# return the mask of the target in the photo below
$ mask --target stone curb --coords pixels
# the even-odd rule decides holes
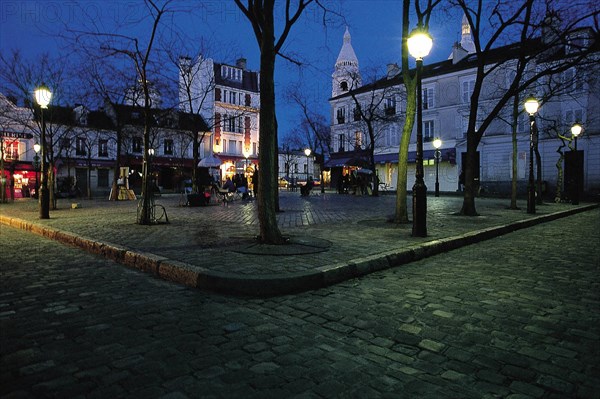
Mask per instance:
[[[266,297],[296,293],[321,288],[378,271],[398,266],[489,239],[532,226],[598,208],[600,204],[591,204],[515,222],[508,224],[479,230],[411,246],[401,250],[393,250],[344,262],[321,267],[311,271],[281,275],[248,275],[221,273],[147,252],[137,252],[124,246],[98,241],[20,219],[0,215],[0,223],[27,231],[70,245],[79,247],[87,251],[151,274],[157,277],[183,285],[224,294],[241,295],[256,297]]]

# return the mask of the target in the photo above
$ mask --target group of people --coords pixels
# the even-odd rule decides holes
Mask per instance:
[[[243,199],[248,199],[250,196],[250,192],[248,186],[248,181],[245,175],[237,174],[233,178],[227,177],[224,184],[223,183],[222,189],[227,190],[228,193],[233,193],[237,192],[241,194]],[[254,175],[253,178],[254,181]]]
[[[339,181],[338,179],[337,190],[339,194],[346,194],[346,193],[358,195],[370,195],[372,192],[372,175],[363,173],[357,173],[355,170],[350,173],[345,173]]]

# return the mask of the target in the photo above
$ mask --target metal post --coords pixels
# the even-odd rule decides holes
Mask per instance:
[[[423,157],[423,144],[422,121],[422,84],[421,79],[423,59],[417,57],[416,64],[417,96],[417,131],[416,166],[416,179],[413,188],[413,219],[412,236],[421,237],[427,237],[427,232],[426,221],[427,205],[426,192],[427,188],[424,182]]]
[[[435,191],[435,197],[439,197],[439,165],[441,152],[438,150],[436,150],[435,153],[436,172]]]
[[[48,174],[46,161],[47,155],[46,130],[46,126],[44,116],[44,109],[40,107],[41,115],[41,187],[39,195],[40,203],[40,211],[39,215],[40,219],[50,219],[49,212],[49,190],[47,184],[47,174]]]
[[[533,114],[530,114],[529,118],[530,120],[530,142],[529,165],[529,169],[528,184],[527,191],[528,189],[527,202],[527,213],[531,214],[535,214],[536,212],[535,184],[534,183],[533,160],[534,146],[534,136],[533,138],[534,130],[535,118]]]
[[[575,135],[574,138],[575,159],[576,169],[574,186],[573,191],[573,196],[571,200],[572,205],[579,205],[579,181],[580,177],[579,175],[580,171],[579,166],[579,156],[577,148],[577,135]]]

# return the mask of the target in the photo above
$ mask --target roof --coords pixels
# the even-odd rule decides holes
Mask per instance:
[[[257,72],[245,70],[242,69],[242,78],[241,82],[239,81],[226,78],[221,75],[221,66],[227,66],[233,68],[241,69],[240,67],[219,63],[214,63],[214,68],[215,84],[253,92],[259,92],[259,73]]]
[[[542,52],[545,48],[542,44],[542,38],[535,38],[522,43],[515,43],[489,50],[485,56],[485,61],[487,65],[515,59],[523,51],[530,56],[543,54]],[[455,63],[451,60],[446,60],[430,64],[423,63],[423,79],[432,77],[445,75],[451,73],[476,68],[478,64],[477,54],[468,54],[466,57]],[[403,84],[402,73],[390,78],[384,77],[374,82],[332,98],[329,100],[335,100],[354,95]],[[563,58],[565,53],[563,49],[552,54],[553,59],[558,59]],[[546,58],[547,62],[550,58]]]

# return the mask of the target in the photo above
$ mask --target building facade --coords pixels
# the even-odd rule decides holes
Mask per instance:
[[[349,72],[343,67],[350,65],[357,68],[358,64],[346,31],[343,44],[332,76],[331,121],[332,158],[326,164],[330,169],[332,185],[345,173],[368,162],[365,150],[371,143],[365,132],[364,122],[356,114],[357,103],[365,108],[375,100],[383,115],[389,115],[377,121],[374,147],[376,172],[384,187],[395,191],[397,179],[398,152],[406,108],[406,95],[399,68],[395,64],[388,65],[388,75],[368,85],[352,77],[358,74],[356,70]],[[458,191],[464,155],[466,151],[466,136],[471,98],[476,76],[476,60],[468,22],[463,18],[461,43],[455,43],[448,60],[429,64],[425,58],[422,83],[422,102],[425,182],[429,190],[433,190],[436,176],[434,138],[442,139],[439,173],[440,191]],[[564,165],[560,152],[570,151],[570,128],[576,121],[584,125],[585,133],[578,139],[578,149],[584,153],[583,180],[584,192],[591,194],[600,192],[600,122],[596,110],[600,104],[598,75],[587,66],[585,70],[574,67],[548,79],[572,80],[572,89],[553,96],[541,106],[536,118],[539,129],[539,147],[542,163],[542,179],[551,194],[559,183],[557,163]],[[508,194],[511,188],[513,143],[512,138],[511,110],[505,108],[486,130],[478,147],[479,165],[475,174],[480,182],[480,189],[492,193]],[[515,56],[514,47],[510,45],[496,50],[495,57],[504,57],[505,63],[485,79],[478,114],[484,115],[512,79],[511,59]],[[517,177],[519,190],[524,192],[527,182],[528,160],[530,138],[528,116],[521,113],[517,125]],[[408,189],[414,184],[416,149],[416,135],[413,131],[409,148]],[[355,87],[339,84],[346,80],[356,82]],[[572,40],[583,40],[586,31],[582,29],[580,37]],[[544,64],[537,64],[534,68],[544,68]]]
[[[201,158],[214,157],[222,162],[217,168],[220,179],[242,174],[247,177],[253,173],[258,161],[260,95],[259,90],[260,73],[248,70],[246,60],[242,58],[238,59],[235,65],[214,62],[211,58],[198,57],[194,59],[183,57],[180,61],[180,80],[179,88],[180,106],[185,112],[196,113],[202,116],[209,126],[208,135],[204,138],[201,148]]]

